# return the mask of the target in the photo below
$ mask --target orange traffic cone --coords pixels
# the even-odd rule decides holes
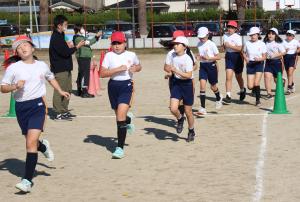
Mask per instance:
[[[9,60],[10,55],[9,50],[5,50],[4,53],[4,60],[5,62],[8,58]],[[9,65],[4,65],[5,70],[8,66]]]
[[[103,51],[102,50],[100,54],[100,58],[99,65],[100,65],[99,72],[99,78],[100,76],[100,72],[102,65],[105,55],[105,52]]]
[[[93,61],[91,62],[90,71],[90,78],[89,82],[88,93],[92,95],[96,95],[95,83],[94,76],[94,68]]]

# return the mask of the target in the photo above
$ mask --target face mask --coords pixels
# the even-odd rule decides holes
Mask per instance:
[[[82,27],[80,30],[80,34],[85,35],[85,31]]]

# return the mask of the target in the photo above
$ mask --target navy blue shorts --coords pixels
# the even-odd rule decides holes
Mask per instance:
[[[218,83],[218,72],[217,67],[215,62],[203,63],[200,62],[199,79],[199,80],[203,79],[204,80],[208,80],[211,85],[214,85]]]
[[[226,69],[231,69],[237,74],[239,74],[243,72],[243,68],[244,64],[241,54],[238,52],[226,52],[225,57],[225,63]]]
[[[284,55],[284,65],[287,72],[289,68],[292,67],[297,68],[295,67],[296,59],[297,55],[295,54],[288,54]]]
[[[179,100],[183,100],[183,104],[188,106],[192,106],[194,102],[194,95],[193,84],[192,79],[185,80],[177,79],[175,77],[174,81],[173,86],[171,90],[171,98],[174,98]]]
[[[256,74],[258,72],[263,72],[264,68],[264,62],[249,61],[251,62],[247,63],[247,74]]]
[[[111,108],[115,110],[117,109],[119,104],[126,104],[130,105],[131,97],[132,99],[133,85],[132,80],[128,80],[120,81],[110,79],[108,83],[108,93],[111,106]]]
[[[37,98],[37,99],[21,102],[16,102],[15,108],[16,112],[17,120],[20,127],[23,135],[27,135],[29,129],[38,129],[42,131],[43,131],[44,123],[45,122],[46,110],[45,105],[42,98]]]
[[[264,72],[267,72],[272,73],[274,78],[277,78],[278,71],[279,72],[283,73],[282,72],[282,63],[280,59],[275,59],[273,60],[266,60]]]

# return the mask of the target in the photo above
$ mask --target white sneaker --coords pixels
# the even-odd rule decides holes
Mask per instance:
[[[20,183],[16,184],[16,186],[15,187],[20,190],[24,192],[29,192],[31,191],[32,183],[26,179],[22,179],[22,181]]]
[[[221,109],[223,105],[222,101],[223,103],[223,98],[221,94],[220,96],[220,100],[218,101],[216,101],[216,109]]]
[[[295,83],[294,83],[291,90],[292,90],[292,93],[295,93],[296,90]]]
[[[50,147],[50,144],[48,140],[44,139],[43,138],[42,142],[46,147],[46,151],[43,153],[46,159],[47,157],[48,161],[53,161],[54,159],[54,154]]]
[[[201,106],[196,114],[199,115],[206,115],[207,113],[206,109],[202,107]]]

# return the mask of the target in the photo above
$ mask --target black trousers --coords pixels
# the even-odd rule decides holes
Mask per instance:
[[[78,89],[84,88],[88,88],[89,84],[90,76],[90,72],[91,58],[77,58],[78,64],[78,68],[77,85]]]

